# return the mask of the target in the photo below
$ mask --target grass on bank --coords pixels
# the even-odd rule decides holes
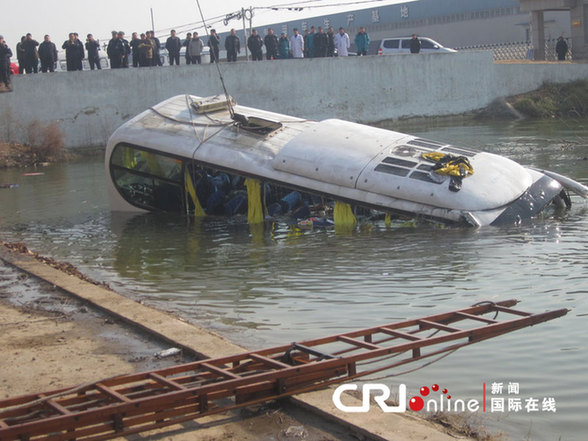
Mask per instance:
[[[35,121],[26,128],[28,140],[25,145],[0,142],[0,167],[22,167],[35,166],[43,163],[60,161],[65,158],[64,139],[64,135],[57,121],[46,124],[43,124],[38,121]]]
[[[531,92],[510,97],[507,101],[518,111],[529,118],[588,118],[588,80],[578,80],[573,82],[561,84],[551,83],[546,83],[540,88]]]

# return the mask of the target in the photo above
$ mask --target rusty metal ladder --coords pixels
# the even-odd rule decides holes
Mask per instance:
[[[488,302],[463,309],[287,345],[220,358],[204,360],[147,372],[114,377],[76,387],[0,400],[0,441],[67,440],[103,440],[171,425],[249,405],[322,388],[334,383],[356,378],[457,349],[470,344],[565,315],[569,310],[563,309],[536,314],[513,309],[517,301],[510,300],[497,303]],[[498,320],[497,313],[505,313],[507,320]]]

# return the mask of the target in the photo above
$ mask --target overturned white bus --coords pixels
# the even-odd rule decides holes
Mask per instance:
[[[232,104],[232,99],[218,96],[206,98],[180,94],[150,108],[117,129],[108,142],[105,161],[112,210],[126,211],[164,211],[192,213],[196,210],[207,211],[206,200],[195,190],[203,175],[217,172],[254,179],[265,184],[282,187],[325,198],[396,215],[430,219],[447,223],[479,226],[517,223],[535,216],[551,205],[568,208],[571,203],[567,189],[588,197],[588,188],[570,179],[550,172],[524,167],[502,156],[336,119],[317,122]]]

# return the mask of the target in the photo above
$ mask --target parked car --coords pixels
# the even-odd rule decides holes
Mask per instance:
[[[410,43],[411,37],[396,37],[392,38],[388,38],[382,39],[378,51],[378,55],[387,55],[403,53],[410,53]],[[456,52],[456,50],[444,47],[436,41],[426,37],[419,37],[421,44],[421,53],[451,53]]]

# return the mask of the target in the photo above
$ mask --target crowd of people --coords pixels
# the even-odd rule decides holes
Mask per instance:
[[[121,31],[112,31],[112,37],[104,48],[92,34],[87,34],[85,44],[80,39],[78,33],[72,32],[60,47],[64,50],[67,71],[83,70],[83,60],[87,60],[91,70],[102,69],[101,52],[105,50],[111,69],[134,67],[162,66],[161,43],[152,30],[140,34],[133,32],[129,41],[125,37],[125,33]],[[246,42],[253,61],[263,61],[263,49],[265,46],[265,59],[270,60],[296,58],[313,58],[343,56],[348,56],[352,40],[342,27],[336,33],[331,26],[325,31],[319,25],[318,29],[313,26],[301,35],[296,27],[290,37],[283,31],[279,37],[271,27],[263,38],[254,28]],[[0,82],[9,87],[10,81],[10,59],[15,55],[18,62],[18,74],[32,74],[40,72],[54,72],[58,62],[58,48],[49,35],[45,35],[40,45],[29,32],[17,43],[15,54],[0,36]],[[179,65],[181,51],[185,47],[185,64],[201,64],[205,43],[197,32],[187,33],[183,41],[173,29],[163,46],[167,51],[170,65]],[[228,62],[234,62],[241,53],[241,41],[234,28],[223,42]],[[210,63],[218,62],[221,44],[220,38],[213,28],[209,34],[206,44],[210,50]],[[367,55],[370,39],[363,26],[355,37],[354,43],[357,49],[357,55]]]
[[[315,58],[341,56],[348,56],[351,43],[349,36],[341,26],[336,34],[332,26],[325,32],[322,27],[311,26],[311,28],[306,30],[303,36],[297,28],[293,28],[293,33],[289,38],[284,31],[278,39],[272,28],[268,29],[263,40],[255,29],[247,40],[247,46],[252,56],[252,60],[260,62],[263,58],[263,47],[266,47],[266,60],[296,58]],[[224,43],[227,51],[227,61],[235,61],[240,49],[239,41],[234,29]],[[367,55],[370,39],[364,27],[356,35],[354,42],[359,56]]]

